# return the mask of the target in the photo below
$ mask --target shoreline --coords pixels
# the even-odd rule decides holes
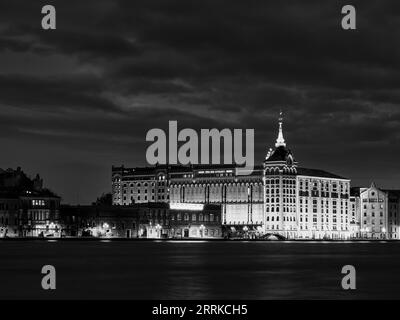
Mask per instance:
[[[287,242],[294,242],[305,243],[309,242],[316,243],[352,243],[363,242],[380,243],[378,242],[386,243],[390,242],[396,243],[396,242],[400,243],[400,240],[392,239],[349,239],[345,240],[315,239],[301,239],[279,240],[255,239],[225,239],[221,238],[207,239],[199,238],[165,239],[143,238],[107,238],[85,237],[42,238],[34,237],[11,237],[9,238],[0,238],[0,241],[9,242],[17,242],[21,241],[32,242],[54,242],[58,241],[67,242],[71,241],[96,242],[136,242],[134,241],[143,242],[274,242],[278,243]]]

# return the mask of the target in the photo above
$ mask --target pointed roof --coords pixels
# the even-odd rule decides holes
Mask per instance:
[[[291,150],[286,147],[285,138],[284,140],[283,133],[283,115],[282,110],[279,115],[278,124],[279,122],[279,127],[278,136],[275,145],[275,149],[273,150],[270,148],[267,155],[265,159],[265,162],[286,162],[291,165],[295,163],[295,160],[291,151]]]
[[[282,126],[283,122],[283,115],[282,110],[279,115],[279,130],[278,135],[275,146],[277,148],[281,146],[285,147],[286,145],[283,135],[283,130]]]

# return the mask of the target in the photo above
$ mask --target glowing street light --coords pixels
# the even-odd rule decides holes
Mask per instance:
[[[162,228],[158,223],[155,228],[156,228],[157,232],[157,237],[160,237],[160,231]]]
[[[200,225],[199,229],[200,228],[201,237],[203,237],[203,233],[204,233],[205,226],[203,225],[204,224]]]
[[[243,234],[244,238],[247,238],[247,231],[249,230],[248,226],[244,226],[242,230],[243,230],[244,234],[244,236]]]

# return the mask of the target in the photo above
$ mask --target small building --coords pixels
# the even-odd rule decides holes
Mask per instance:
[[[19,167],[15,170],[11,169],[4,170],[0,169],[0,237],[29,237],[48,236],[57,237],[61,236],[62,227],[59,220],[59,215],[60,197],[47,189],[43,188],[43,181],[38,174],[34,179],[29,178]]]
[[[360,188],[360,229],[361,237],[364,238],[383,239],[387,238],[388,224],[388,193],[380,189],[373,182],[369,188]]]
[[[212,238],[222,238],[221,219],[221,207],[217,205],[189,204],[183,203],[181,204],[170,204],[169,215],[169,219],[168,238],[203,238],[207,239]]]
[[[400,190],[386,190],[388,193],[388,235],[387,235],[389,239],[394,239],[399,240],[400,238]]]

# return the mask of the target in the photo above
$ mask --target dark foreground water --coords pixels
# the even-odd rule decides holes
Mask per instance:
[[[357,242],[353,243],[288,242],[167,242],[119,241],[108,242],[94,241],[59,241],[55,242],[41,241],[0,241],[0,299],[41,299],[46,298],[67,299],[344,299],[365,298],[369,299],[400,298],[400,243]],[[55,265],[57,273],[57,289],[53,291],[44,291],[41,287],[41,267],[46,264]],[[352,291],[341,290],[341,267],[349,264],[355,266],[357,271],[357,289]]]

